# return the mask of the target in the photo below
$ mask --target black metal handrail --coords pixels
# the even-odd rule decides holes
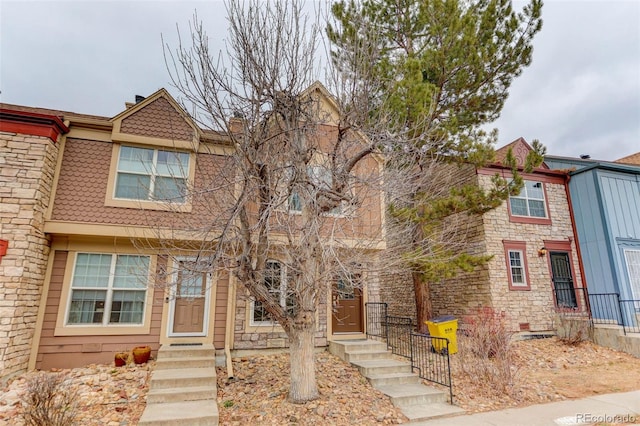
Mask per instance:
[[[636,299],[621,299],[620,293],[590,293],[588,296],[591,312],[591,316],[594,324],[613,324],[622,326],[624,332],[640,333],[640,300]]]
[[[366,320],[367,328],[366,332],[368,337],[376,337],[386,339],[386,329],[387,303],[378,303],[370,302],[365,304]]]
[[[410,359],[412,370],[418,372],[419,377],[425,380],[440,384],[449,388],[450,401],[453,405],[453,397],[449,351],[449,339],[417,333],[412,318],[387,315],[387,303],[366,303],[365,307],[367,322],[367,336],[386,341],[387,347],[391,349],[392,353]]]

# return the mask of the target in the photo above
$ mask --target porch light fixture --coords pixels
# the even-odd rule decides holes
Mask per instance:
[[[538,255],[541,257],[546,255],[547,251],[546,247],[543,247],[538,250]]]

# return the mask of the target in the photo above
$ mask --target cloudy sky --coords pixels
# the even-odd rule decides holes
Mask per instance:
[[[221,2],[155,1],[48,1],[44,2],[0,0],[0,101],[111,117],[123,111],[125,101],[133,101],[136,94],[146,96],[165,86],[174,95],[164,63],[161,34],[171,46],[176,47],[176,24],[186,33],[195,8],[205,25],[214,51],[221,50],[226,33],[225,9]],[[538,139],[546,145],[550,154],[568,156],[587,154],[596,159],[613,160],[640,151],[640,1],[546,0],[543,10],[544,25],[534,42],[533,62],[513,84],[501,118],[492,125],[500,130],[499,147],[521,136],[528,141]]]

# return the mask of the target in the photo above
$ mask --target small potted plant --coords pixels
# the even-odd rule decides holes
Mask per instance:
[[[130,354],[130,352],[126,351],[123,351],[115,353],[114,359],[115,365],[116,367],[120,367],[126,365],[128,362]]]
[[[138,347],[134,347],[132,351],[133,357],[135,364],[142,364],[148,362],[149,359],[151,354],[151,347],[149,346],[136,346]]]

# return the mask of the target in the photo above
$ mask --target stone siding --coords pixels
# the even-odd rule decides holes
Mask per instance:
[[[49,241],[43,230],[46,212],[50,201],[53,179],[58,151],[58,146],[48,138],[0,132],[0,238],[8,241],[8,252],[0,261],[0,380],[4,380],[12,376],[27,370],[36,324],[39,303],[41,297],[49,250]]]
[[[582,287],[582,280],[564,183],[549,183],[559,181],[558,177],[544,181],[551,224],[517,223],[510,221],[507,202],[480,217],[460,216],[453,218],[459,231],[451,240],[451,244],[458,244],[460,248],[474,255],[493,255],[489,263],[468,273],[459,273],[456,277],[431,284],[430,293],[434,316],[451,315],[461,319],[481,307],[490,307],[498,311],[505,312],[512,330],[528,329],[532,331],[552,330],[555,308],[549,260],[549,255],[539,256],[538,251],[548,240],[566,244],[570,249],[573,269],[574,287]],[[381,300],[387,303],[389,315],[416,317],[414,292],[410,273],[393,271],[382,275]],[[528,267],[530,290],[510,290],[503,241],[517,241],[526,245],[526,262]],[[491,175],[477,174],[473,168],[462,168],[444,167],[452,176],[440,176],[441,185],[450,187],[477,181],[487,189],[491,184]],[[583,294],[577,294],[578,303],[584,306]],[[394,247],[393,235],[389,235],[389,246]],[[535,175],[529,175],[527,179],[536,180]]]
[[[535,331],[552,330],[555,311],[552,280],[550,271],[549,254],[541,256],[537,252],[549,240],[567,242],[570,246],[572,255],[574,287],[582,287],[582,281],[565,186],[564,184],[544,182],[551,224],[538,224],[516,223],[510,221],[506,202],[496,209],[485,214],[483,218],[486,237],[487,252],[495,256],[489,263],[489,283],[494,308],[506,311],[514,330],[520,330],[520,324],[529,324],[530,330]],[[505,240],[524,242],[526,246],[526,259],[529,274],[530,290],[510,290],[503,241]],[[489,185],[490,176],[479,176],[484,185]],[[577,294],[579,300],[582,294]]]

